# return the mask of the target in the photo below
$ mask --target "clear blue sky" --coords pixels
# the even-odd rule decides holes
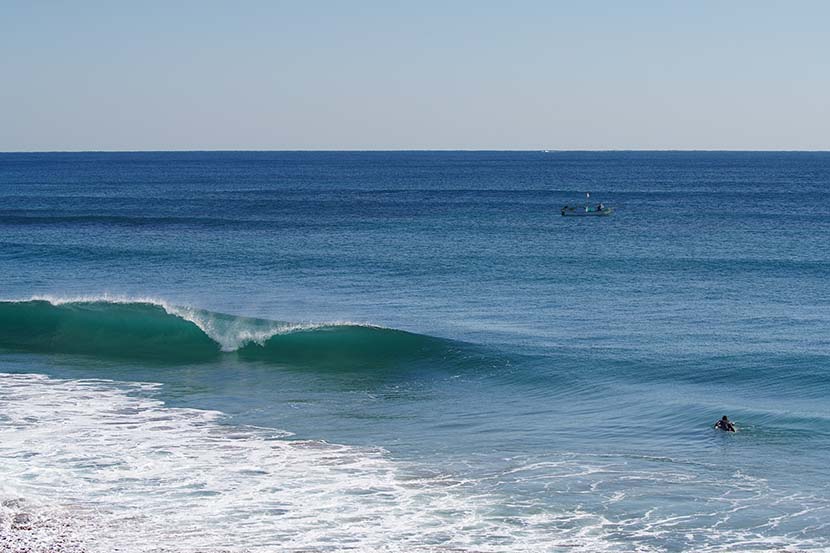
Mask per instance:
[[[0,3],[0,150],[338,149],[830,149],[830,1],[648,1],[372,1],[91,1],[5,0]]]

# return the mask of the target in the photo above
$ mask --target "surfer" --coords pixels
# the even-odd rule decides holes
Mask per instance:
[[[730,421],[726,415],[725,415],[714,424],[714,428],[728,432],[736,432],[734,424]]]

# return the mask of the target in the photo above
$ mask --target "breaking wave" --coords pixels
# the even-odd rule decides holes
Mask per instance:
[[[178,362],[197,362],[208,361],[230,354],[249,360],[302,364],[373,365],[408,362],[452,355],[459,344],[448,340],[377,326],[348,322],[314,323],[294,323],[242,317],[188,307],[174,306],[162,301],[143,299],[97,298],[58,298],[37,297],[25,300],[0,301],[0,347],[15,350]]]

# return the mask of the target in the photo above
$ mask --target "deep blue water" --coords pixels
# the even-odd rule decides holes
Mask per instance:
[[[186,543],[201,550],[326,550],[346,543],[359,550],[575,551],[765,551],[830,549],[830,201],[830,153],[721,152],[196,152],[0,154],[0,297],[0,373],[48,375],[53,381],[22,381],[0,396],[0,422],[26,410],[24,391],[59,405],[101,394],[100,404],[136,397],[162,400],[172,421],[195,409],[220,411],[220,427],[276,429],[290,433],[280,444],[335,444],[362,459],[351,474],[381,481],[392,471],[396,483],[350,489],[348,476],[317,473],[321,459],[300,457],[290,462],[300,476],[275,471],[253,446],[217,463],[221,472],[190,483],[201,492],[177,500],[196,509],[208,489],[213,510],[188,524],[220,525],[222,534]],[[78,467],[70,445],[59,464],[21,470],[12,460],[31,452],[22,445],[0,450],[9,495],[129,512],[104,487],[103,459],[130,457],[122,469],[143,483],[150,458],[132,457],[115,435],[99,442],[92,439]],[[220,482],[242,462],[269,473],[270,491],[238,496]],[[585,194],[616,209],[610,218],[562,218],[561,205],[584,203]],[[381,505],[402,523],[379,523],[373,511],[356,520],[338,518],[347,500],[360,509]],[[269,516],[260,501],[286,502],[286,486],[317,507],[307,514],[301,503]],[[62,486],[27,487],[41,469],[65,471]],[[66,443],[84,445],[75,411],[66,407]],[[710,425],[725,413],[738,424],[737,434],[716,433]],[[6,430],[19,438],[33,432],[22,416]],[[238,516],[259,516],[251,536],[238,529]],[[165,513],[161,502],[141,496],[140,508]],[[96,483],[88,493],[67,492],[80,480]],[[77,397],[71,385],[92,386],[96,388]],[[193,438],[195,430],[173,425],[182,434]],[[118,493],[139,493],[125,483]]]

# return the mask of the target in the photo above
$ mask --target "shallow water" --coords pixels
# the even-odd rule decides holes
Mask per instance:
[[[830,154],[779,153],[242,153],[0,154],[0,437],[0,498],[25,498],[29,511],[71,522],[78,540],[94,551],[150,551],[159,546],[184,551],[360,550],[579,551],[734,551],[824,550],[830,547],[830,356],[828,191]],[[583,202],[584,192],[617,209],[609,218],[574,219],[558,216],[562,204]],[[734,436],[713,431],[710,425],[725,412],[739,425]]]

